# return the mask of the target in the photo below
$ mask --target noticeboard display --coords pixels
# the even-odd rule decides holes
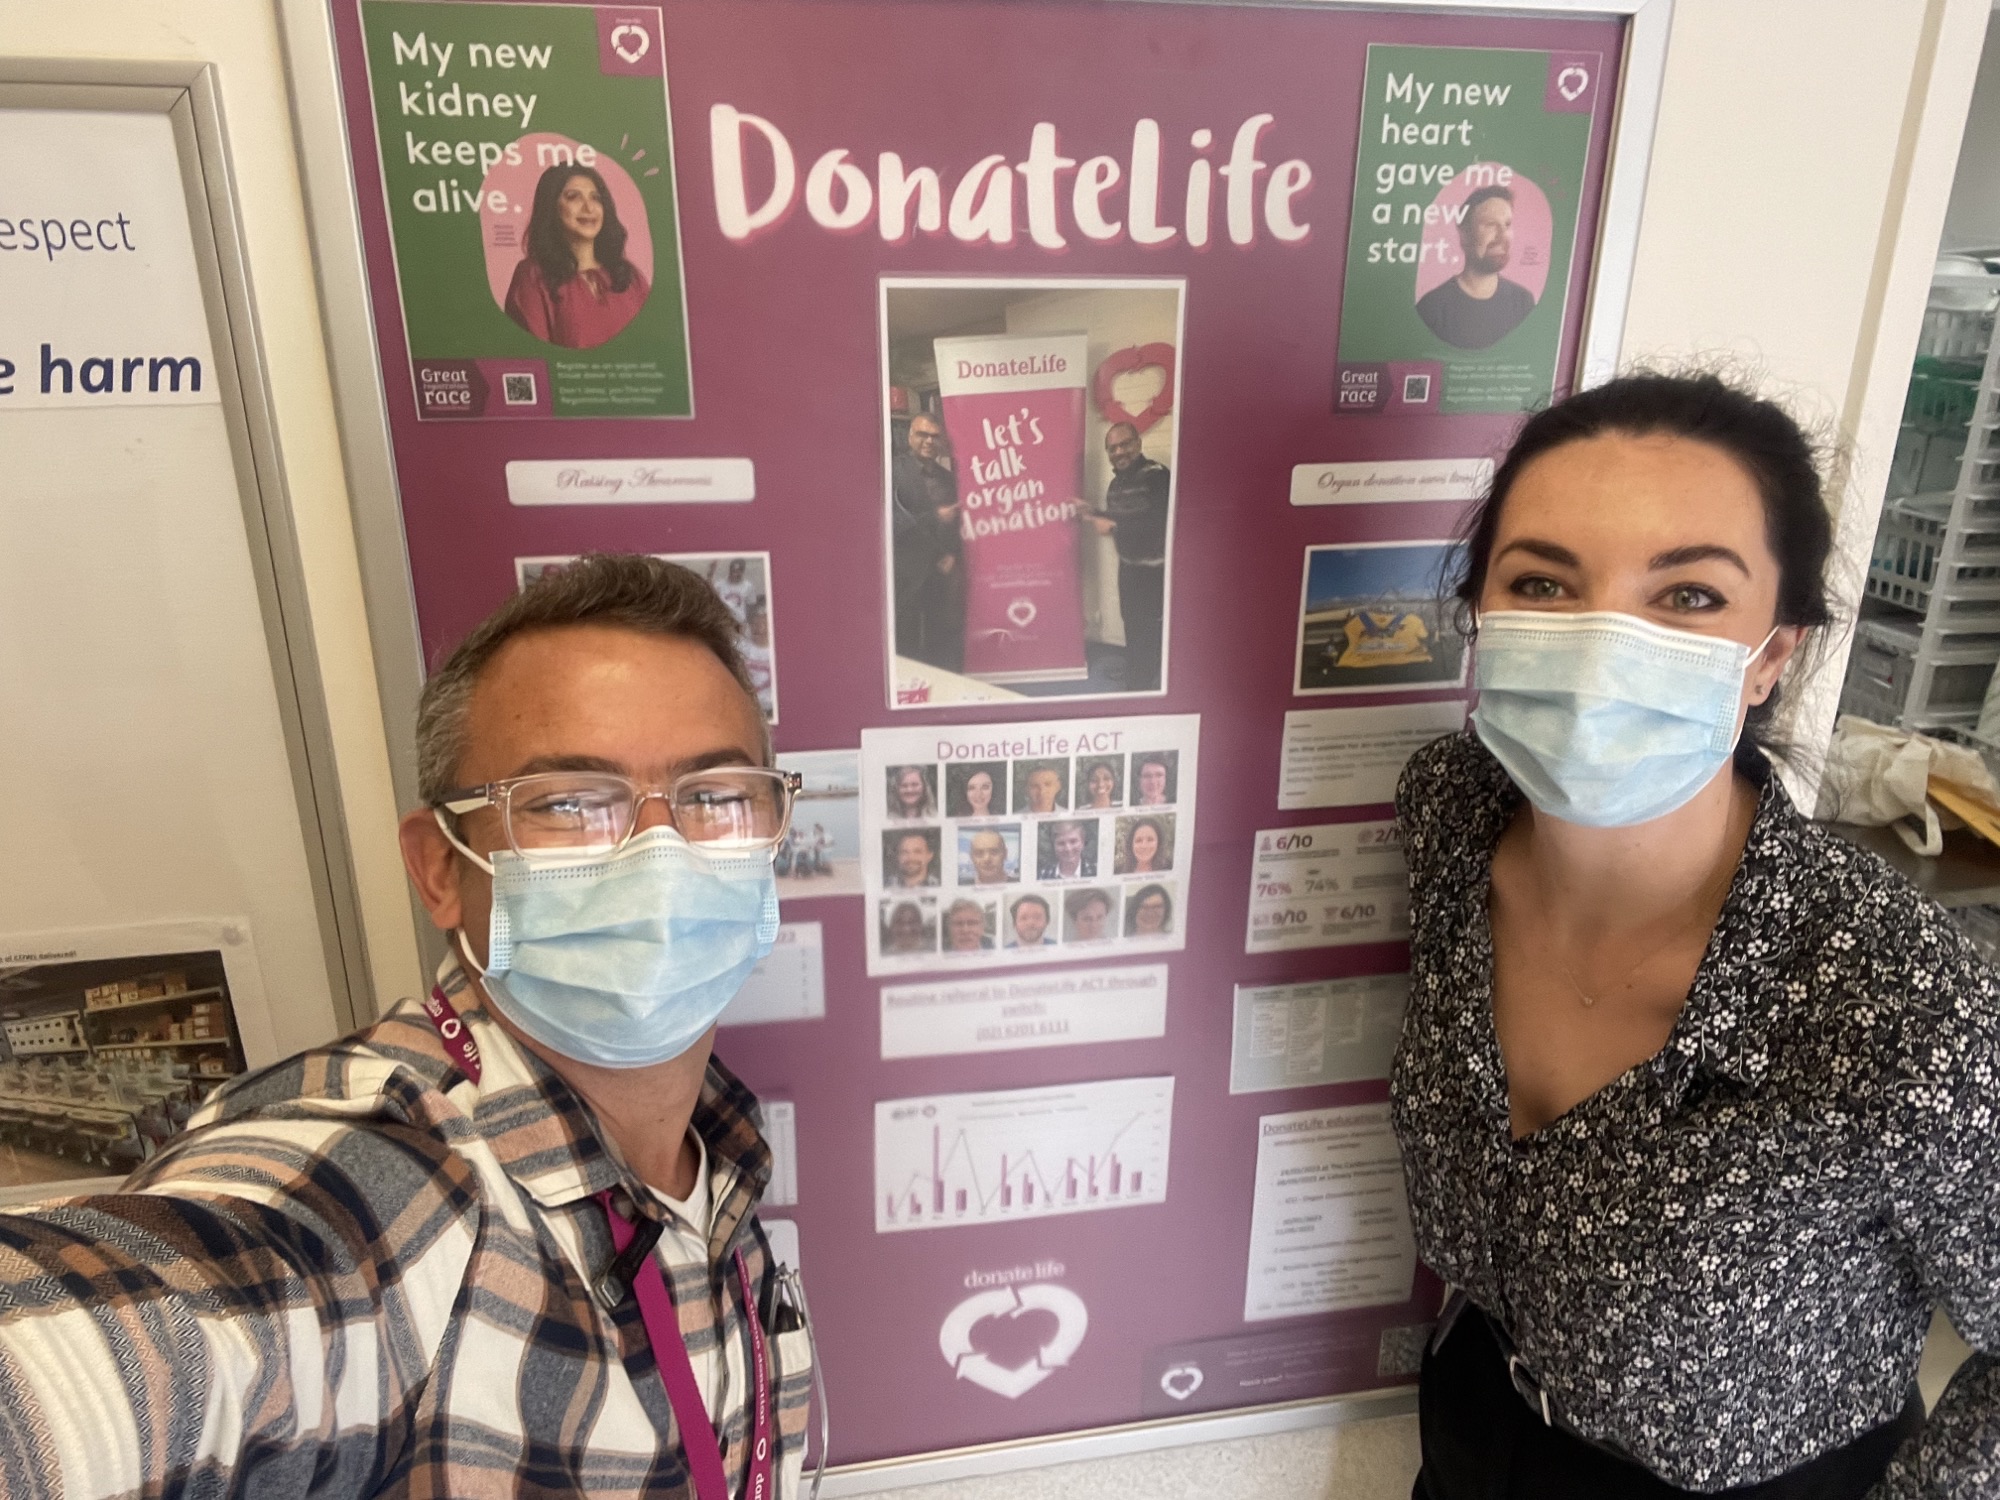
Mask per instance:
[[[335,31],[418,630],[432,661],[515,587],[587,550],[654,552],[703,571],[735,614],[781,758],[807,779],[779,864],[785,935],[725,1021],[717,1050],[766,1101],[779,1172],[765,1212],[810,1285],[839,1465],[1409,1384],[1440,1292],[1417,1262],[1387,1110],[1386,1074],[1407,986],[1407,904],[1391,789],[1413,747],[1464,722],[1466,653],[1439,600],[1462,520],[1516,419],[1574,380],[1605,191],[1626,23],[1605,17],[1126,0],[679,0],[661,5],[335,0]]]

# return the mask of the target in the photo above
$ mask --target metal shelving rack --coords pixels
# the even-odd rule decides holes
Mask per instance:
[[[1890,482],[1868,572],[1864,599],[1840,710],[1908,730],[1974,730],[2000,657],[2000,340],[1994,339],[1995,309],[2000,306],[2000,274],[1940,274],[1933,283]],[[2000,264],[2000,251],[1977,258]]]

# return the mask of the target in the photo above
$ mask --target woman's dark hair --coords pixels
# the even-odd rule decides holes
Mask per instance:
[[[1526,467],[1539,457],[1568,444],[1610,433],[1638,436],[1661,434],[1707,443],[1731,456],[1748,473],[1763,500],[1767,542],[1780,567],[1774,623],[1816,631],[1833,622],[1825,578],[1834,535],[1822,483],[1819,447],[1786,410],[1712,373],[1678,374],[1646,372],[1624,376],[1568,397],[1532,416],[1519,431],[1464,530],[1463,568],[1453,592],[1459,605],[1461,633],[1476,634],[1469,622],[1484,590],[1503,503]],[[1739,756],[1754,766],[1765,753],[1783,753],[1770,731],[1780,694],[1776,689],[1747,715]]]
[[[1132,892],[1127,902],[1126,935],[1130,936],[1136,933],[1138,907],[1147,900],[1155,896],[1159,897],[1165,908],[1162,930],[1169,930],[1173,917],[1173,904],[1171,895],[1162,884],[1146,884]]]
[[[575,277],[579,268],[558,211],[562,191],[569,181],[582,176],[597,188],[603,215],[603,225],[595,239],[594,252],[598,265],[608,275],[613,291],[623,292],[631,283],[636,270],[624,256],[627,234],[604,178],[595,168],[574,164],[559,164],[546,169],[537,182],[527,235],[527,253],[536,263],[551,292]]]

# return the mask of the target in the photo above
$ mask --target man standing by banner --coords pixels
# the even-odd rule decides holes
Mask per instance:
[[[1125,642],[1127,691],[1156,691],[1160,686],[1163,641],[1166,550],[1171,498],[1171,470],[1142,454],[1138,428],[1128,422],[1116,422],[1106,431],[1106,451],[1114,472],[1106,488],[1104,512],[1091,518],[1098,534],[1111,536],[1119,556],[1118,589]]]
[[[1087,676],[1079,559],[1084,395],[1088,340],[1081,334],[939,338],[934,343],[945,422],[957,460],[956,478],[965,583],[965,674],[998,683],[1074,680]]]
[[[892,465],[893,526],[892,533],[896,650],[899,655],[957,672],[964,663],[964,579],[957,523],[957,484],[950,469],[941,462],[945,433],[936,418],[920,412],[909,422],[906,451],[896,455]]]

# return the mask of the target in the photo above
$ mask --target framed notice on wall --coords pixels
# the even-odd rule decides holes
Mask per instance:
[[[656,5],[334,0],[323,119],[347,144],[339,183],[362,253],[334,350],[351,389],[379,393],[383,421],[350,423],[370,584],[405,795],[413,661],[434,660],[514,588],[592,549],[668,555],[702,571],[737,618],[783,761],[808,772],[812,791],[779,857],[789,945],[718,1045],[783,1122],[786,1223],[810,1285],[844,1485],[869,1486],[868,1464],[1177,1418],[1408,1392],[1440,1291],[1416,1259],[1386,1114],[1387,1072],[1406,989],[1406,904],[1390,788],[1412,749],[1463,724],[1468,652],[1441,601],[1462,520],[1521,413],[1607,365],[1616,346],[1664,31],[1664,0],[1541,10],[1045,0],[666,0]],[[1025,1463],[1088,1452],[1054,1442]]]

